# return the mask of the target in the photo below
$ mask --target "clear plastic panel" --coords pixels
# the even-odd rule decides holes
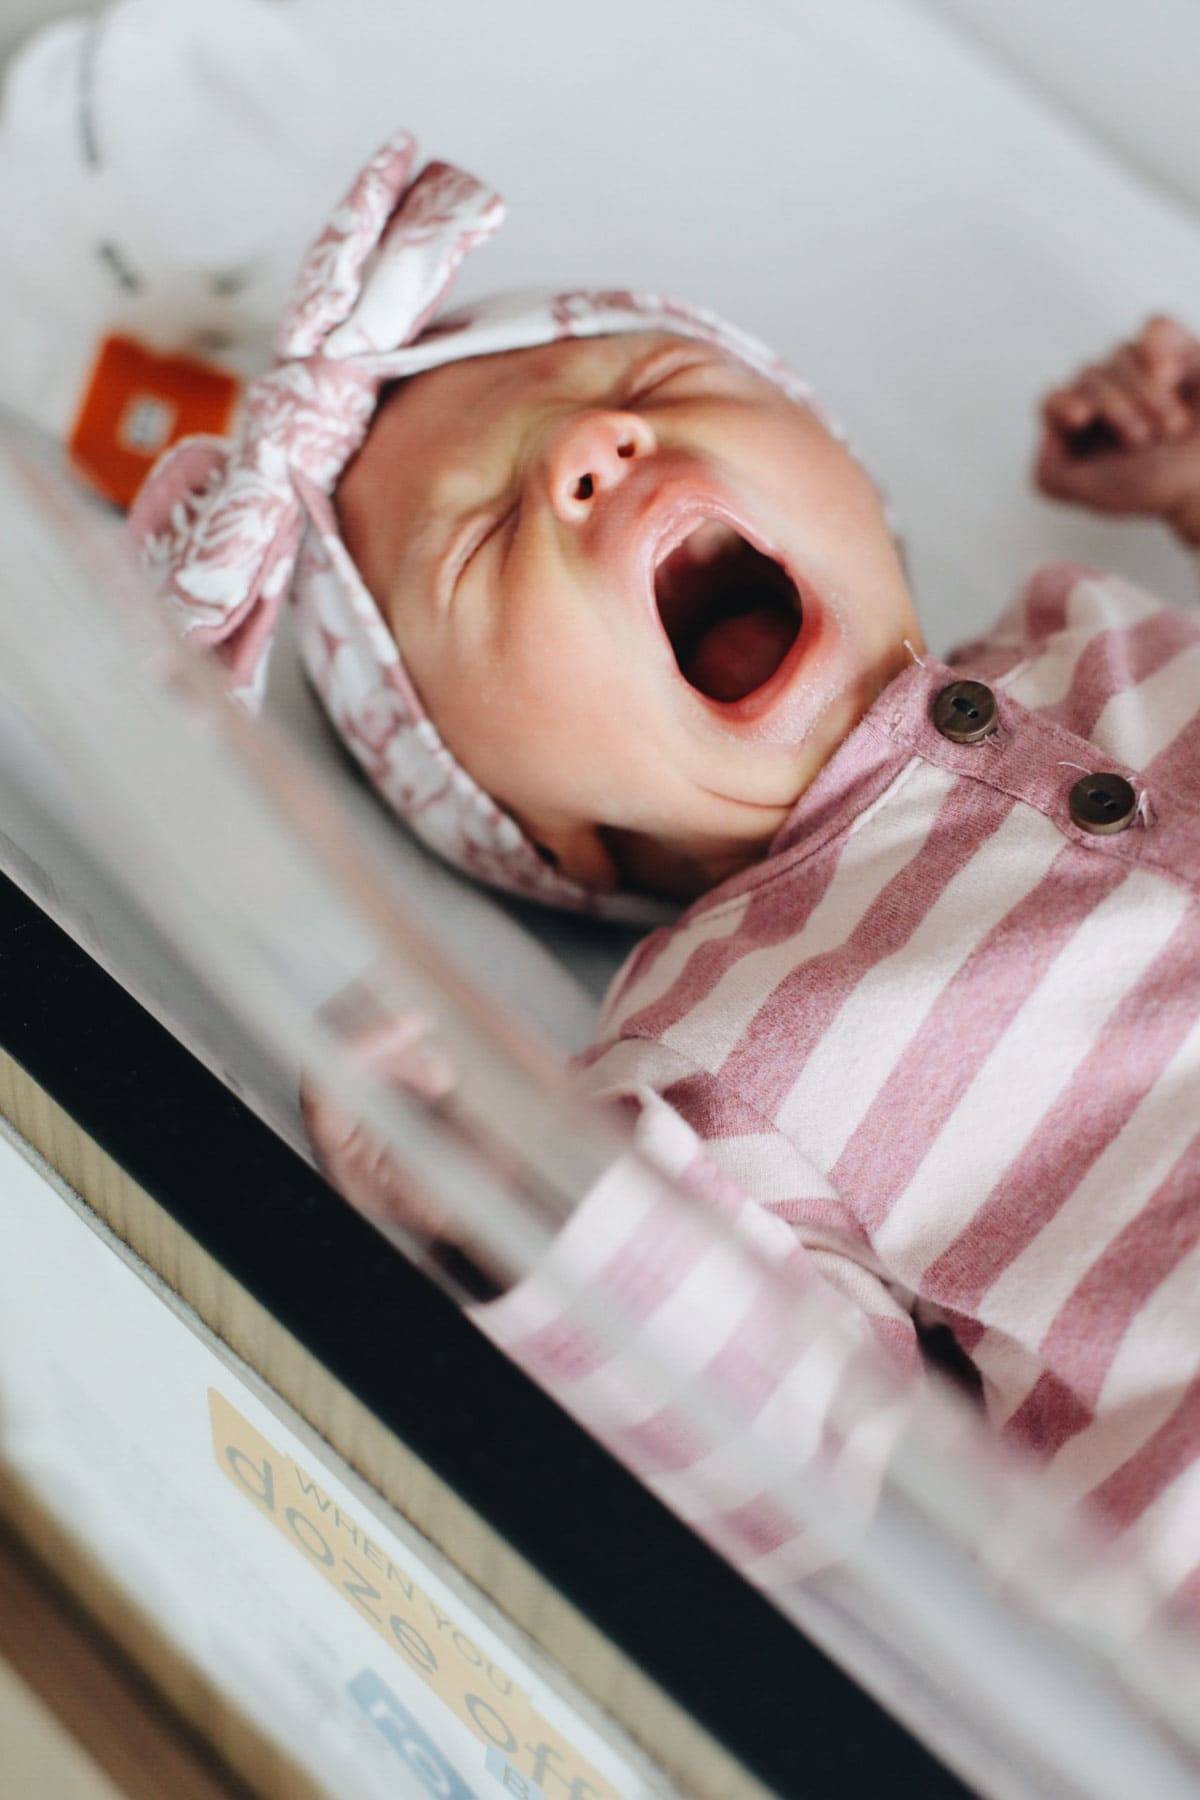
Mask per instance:
[[[747,1564],[772,1601],[982,1792],[1028,1796],[1192,1795],[1200,1778],[1197,1638],[1169,1617],[1147,1569],[1095,1541],[1000,1444],[949,1380],[904,1381],[838,1295],[801,1275],[738,1213],[676,1183],[612,1117],[581,1104],[554,1048],[484,991],[373,856],[316,765],[224,701],[212,672],[163,636],[109,517],[98,514],[45,445],[6,426],[0,472],[0,861],[239,1087],[246,1101],[303,1149],[295,1098],[299,1074],[370,1133],[439,1230],[433,1239],[368,1199],[375,1225],[498,1338],[497,1307],[477,1304],[481,1288],[569,1313],[575,1353],[624,1368],[703,1451],[708,1491],[650,1481],[687,1520],[710,1520],[724,1469],[750,1466],[780,1554]],[[754,1298],[763,1370],[791,1370],[791,1434],[762,1430],[737,1387],[704,1378],[686,1330],[652,1329],[594,1281],[586,1245],[590,1201],[620,1192],[725,1284]],[[454,1076],[429,1100],[391,1084],[360,1051],[365,1035],[417,1009]],[[462,1254],[448,1258],[438,1244],[448,1228]],[[582,1420],[604,1433],[602,1405]]]

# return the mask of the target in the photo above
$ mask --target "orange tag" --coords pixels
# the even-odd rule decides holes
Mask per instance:
[[[160,356],[130,338],[114,335],[104,339],[92,369],[68,446],[73,461],[91,484],[122,509],[130,507],[147,473],[164,450],[181,438],[198,433],[224,434],[231,422],[240,386],[236,378],[218,367],[184,355]]]

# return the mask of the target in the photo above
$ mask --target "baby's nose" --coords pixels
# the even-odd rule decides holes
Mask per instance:
[[[594,411],[578,414],[560,426],[551,439],[547,452],[547,475],[550,498],[556,514],[567,524],[579,523],[588,517],[597,496],[619,485],[635,460],[653,454],[657,446],[653,428],[638,414],[614,411]]]

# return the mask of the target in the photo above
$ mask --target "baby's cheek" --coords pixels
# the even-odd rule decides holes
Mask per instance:
[[[510,803],[525,811],[542,808],[602,817],[631,785],[646,777],[646,757],[640,753],[645,710],[640,671],[612,655],[607,646],[563,641],[549,633],[509,663],[503,715],[492,722],[499,728],[493,744],[496,788],[502,783],[510,790]]]
[[[830,598],[842,604],[855,631],[860,648],[867,652],[887,645],[916,628],[912,603],[894,539],[883,510],[883,502],[868,473],[838,444],[823,432],[819,455],[814,458],[804,490],[805,508],[797,514],[798,549],[812,551],[815,579],[833,589]]]

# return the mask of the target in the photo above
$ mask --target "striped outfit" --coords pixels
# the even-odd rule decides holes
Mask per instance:
[[[929,657],[893,680],[800,800],[759,864],[721,885],[638,946],[610,987],[598,1041],[579,1061],[588,1092],[637,1109],[639,1139],[689,1181],[701,1183],[778,1258],[825,1278],[902,1367],[919,1368],[921,1332],[946,1325],[979,1374],[986,1413],[1003,1434],[1042,1458],[1056,1491],[1091,1502],[1110,1529],[1137,1525],[1158,1581],[1185,1599],[1200,1601],[1200,613],[1173,608],[1117,578],[1060,563],[1039,570],[995,630],[942,664]],[[741,1458],[678,1441],[664,1396],[636,1379],[638,1340],[657,1330],[693,1335],[692,1371],[746,1383],[746,1411],[776,1445],[797,1396],[786,1356],[772,1356],[745,1280],[730,1293],[719,1271],[654,1243],[654,1211],[615,1170],[587,1198],[555,1249],[631,1305],[638,1326],[619,1355],[588,1351],[536,1274],[476,1316],[488,1333],[764,1586],[804,1571],[804,1559]],[[1128,829],[1092,836],[1072,821],[1066,799],[1082,771],[1124,775],[1140,800]],[[998,731],[976,744],[949,741],[932,722],[935,695],[963,675],[988,684],[999,706]]]

